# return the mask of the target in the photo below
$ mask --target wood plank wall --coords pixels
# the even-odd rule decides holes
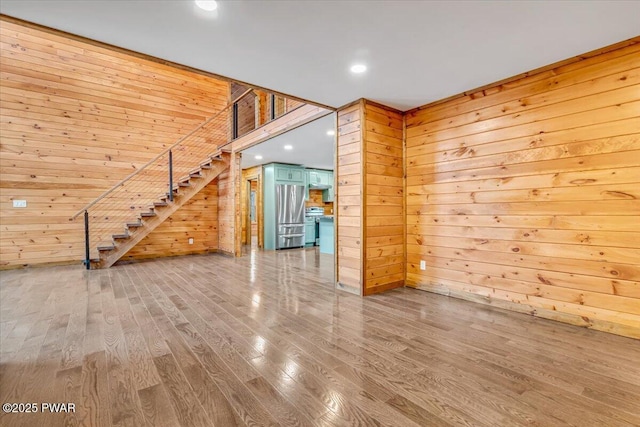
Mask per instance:
[[[337,272],[339,284],[357,289],[358,294],[368,295],[394,288],[404,286],[405,269],[404,184],[403,140],[404,124],[402,112],[365,100],[361,100],[338,111],[338,132],[336,176],[338,184],[336,211],[337,231]]]
[[[242,156],[238,153],[231,153],[231,159],[229,168],[222,173],[218,178],[218,221],[219,227],[218,238],[218,251],[225,254],[238,257],[241,253],[241,205],[240,200],[242,171],[240,165]]]
[[[256,128],[257,120],[259,113],[258,100],[259,98],[255,91],[246,95],[240,100],[238,102],[238,135],[241,136],[250,132]],[[248,90],[250,88],[244,85],[234,82],[230,83],[231,99],[235,100]]]
[[[305,104],[304,103],[304,102],[294,99],[286,98],[286,112],[289,112]]]
[[[407,284],[418,288],[629,336],[640,336],[640,43],[596,55],[586,55],[551,69],[431,106],[422,107],[406,114],[407,230]],[[426,260],[426,271],[419,270],[419,260]]]
[[[308,123],[332,113],[330,110],[310,104],[305,104],[292,111],[267,123],[255,132],[251,132],[236,139],[227,147],[235,152],[239,152],[256,145]]]
[[[69,217],[155,155],[226,105],[229,94],[229,83],[206,76],[149,60],[101,45],[2,17],[0,24],[0,171],[2,178],[0,185],[0,268],[34,264],[69,262],[83,260],[83,221],[70,222]],[[13,199],[27,200],[27,209],[13,209]]]
[[[124,256],[122,260],[132,260],[194,254],[203,254],[217,251],[218,245],[218,183],[215,179],[158,227],[141,241]],[[188,243],[189,238],[193,238],[193,244]]]
[[[365,280],[363,293],[367,295],[398,287],[404,286],[404,252],[405,248],[404,207],[403,132],[403,113],[365,100],[364,105],[365,126],[363,131],[364,151],[364,202],[365,209],[364,224],[364,240]]]
[[[337,162],[334,173],[337,184],[335,195],[337,201],[334,213],[337,241],[336,252],[336,267],[338,287],[357,294],[362,294],[363,255],[362,250],[363,229],[362,210],[363,184],[362,163],[363,159],[362,150],[363,144],[361,126],[363,122],[364,100],[337,111],[337,118],[338,126],[336,147],[337,153]]]
[[[309,199],[305,201],[305,208],[314,207],[320,207],[324,209],[324,215],[333,215],[333,202],[323,202],[323,190],[309,190]]]

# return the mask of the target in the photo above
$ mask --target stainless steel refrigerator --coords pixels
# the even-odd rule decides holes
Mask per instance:
[[[302,185],[276,185],[276,249],[280,249],[300,247],[304,247],[305,207],[305,187]]]

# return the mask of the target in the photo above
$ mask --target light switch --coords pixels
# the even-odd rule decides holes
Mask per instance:
[[[420,270],[426,270],[426,262],[425,260],[421,260],[420,263]]]
[[[188,244],[190,245],[194,244],[194,240],[193,238],[189,238],[188,240]]]
[[[25,200],[13,200],[13,207],[16,208],[26,208],[27,206],[27,201]]]

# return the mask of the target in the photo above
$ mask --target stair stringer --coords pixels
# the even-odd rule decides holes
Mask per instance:
[[[149,211],[156,214],[150,217],[143,217],[142,215],[138,218],[139,224],[133,228],[123,224],[128,231],[128,238],[121,238],[115,239],[112,250],[99,250],[100,258],[91,264],[92,268],[107,268],[111,266],[121,258],[132,248],[167,219],[193,197],[229,167],[231,155],[223,150],[219,155],[220,160],[213,162],[211,168],[198,168],[198,177],[192,176],[179,181],[178,185],[174,186],[174,201],[159,199],[157,200],[166,202],[166,206],[152,206]],[[189,183],[189,186],[179,185]]]

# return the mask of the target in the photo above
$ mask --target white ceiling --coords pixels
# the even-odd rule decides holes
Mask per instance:
[[[275,90],[335,107],[363,97],[405,110],[636,36],[640,28],[640,1],[308,1],[220,1],[216,17],[206,16],[189,0],[176,1],[50,0],[2,0],[0,7],[2,13]],[[355,61],[364,61],[370,69],[363,76],[350,75],[348,68]]]
[[[334,150],[335,136],[328,136],[325,132],[335,128],[335,112],[303,126],[294,129],[242,152],[242,169],[257,165],[275,162],[302,165],[308,168],[312,168],[334,170]],[[289,151],[284,149],[284,145],[292,145],[293,149]],[[264,156],[261,160],[254,159],[257,154]]]

